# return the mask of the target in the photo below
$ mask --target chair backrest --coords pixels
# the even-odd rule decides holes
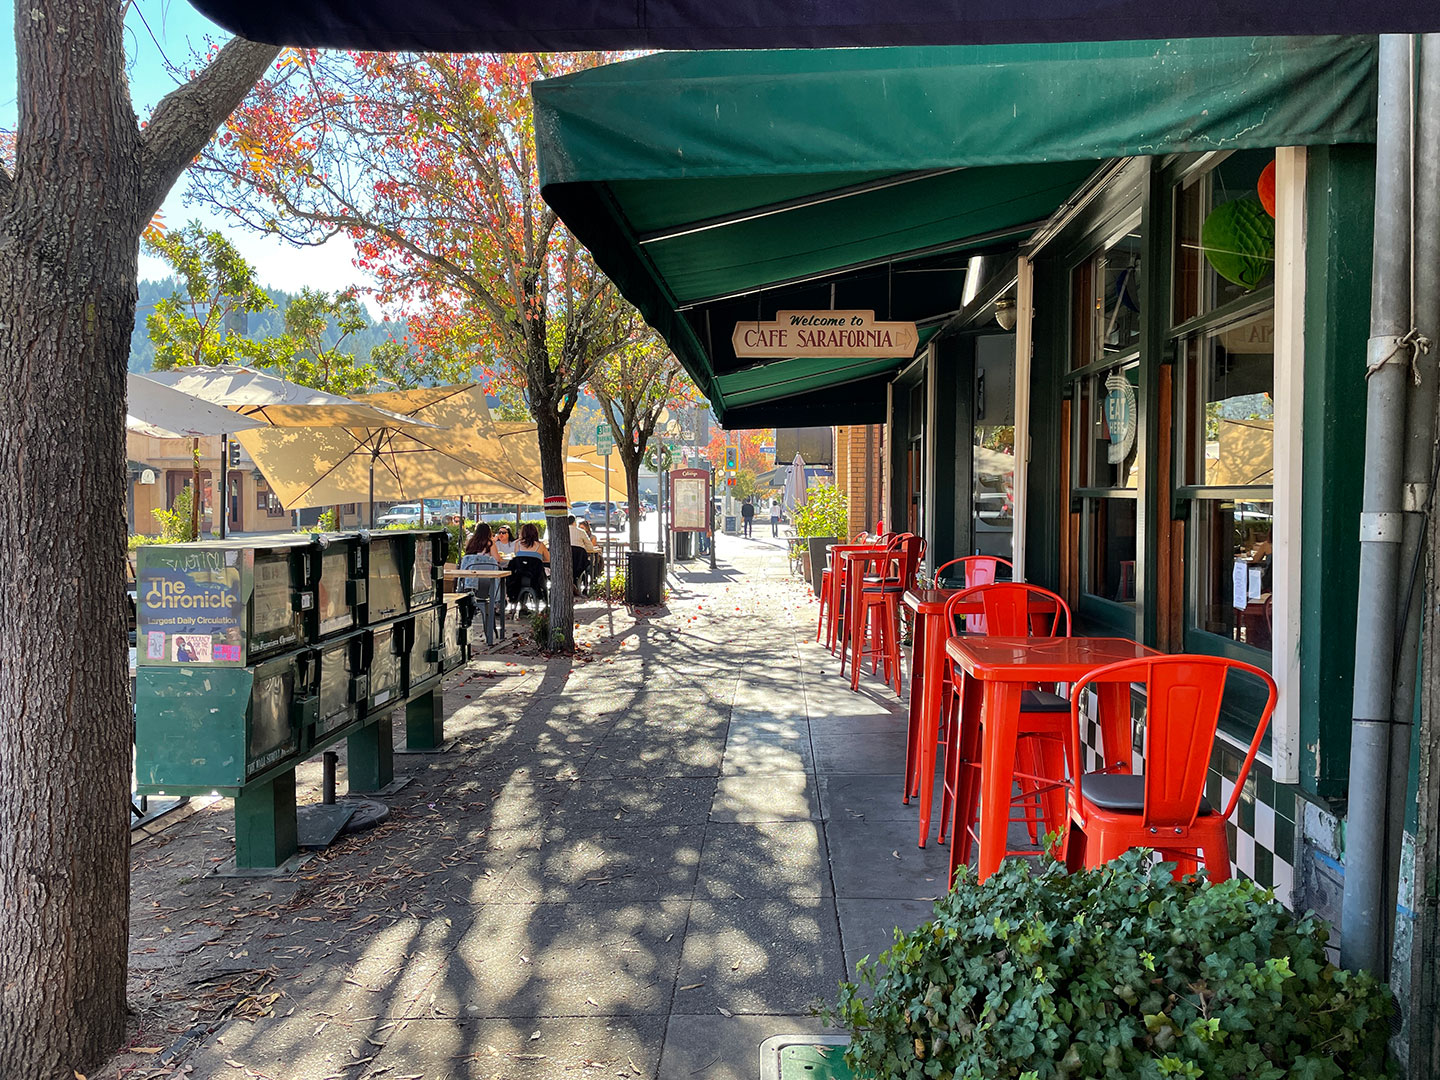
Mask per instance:
[[[1182,654],[1123,661],[1093,671],[1072,687],[1072,716],[1076,734],[1070,747],[1072,776],[1080,775],[1079,707],[1085,688],[1095,681],[1125,682],[1143,685],[1146,693],[1143,826],[1150,829],[1187,828],[1196,820],[1201,803],[1227,682],[1232,674],[1240,671],[1258,680],[1267,689],[1267,698],[1229,800],[1221,815],[1227,819],[1233,814],[1273,712],[1278,692],[1274,680],[1262,669],[1240,661],[1220,657]]]
[[[969,555],[953,559],[937,568],[935,578],[938,588],[945,572],[949,567],[959,566],[964,589],[990,583],[997,581],[999,566],[1014,571],[1010,561],[1001,557],[985,555]]]
[[[946,603],[946,618],[953,623],[960,605],[980,599],[986,634],[1007,637],[1068,637],[1071,633],[1071,612],[1063,598],[1052,591],[1026,582],[997,582],[968,588],[952,596]]]
[[[998,579],[998,570],[1001,565],[1013,572],[1013,566],[1010,561],[1000,557],[984,555],[970,555],[953,559],[937,568],[934,577],[936,587],[941,589],[945,570],[959,565],[964,589],[994,582]],[[974,634],[986,634],[986,624],[983,615],[966,616],[966,632]]]

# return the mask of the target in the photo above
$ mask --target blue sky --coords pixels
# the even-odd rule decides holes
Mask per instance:
[[[131,6],[126,23],[127,66],[136,115],[145,118],[157,102],[179,83],[166,62],[187,70],[191,54],[203,50],[207,39],[223,42],[230,35],[194,10],[185,0],[139,0]],[[347,240],[333,240],[320,248],[296,249],[276,239],[247,230],[199,206],[186,207],[184,197],[187,182],[182,175],[162,209],[166,227],[176,227],[196,217],[227,234],[257,270],[261,283],[294,292],[303,285],[334,290],[365,282],[364,275],[352,266],[353,248]],[[14,6],[4,7],[11,22],[0,47],[0,126],[12,130],[16,123],[16,69],[13,33]],[[164,264],[141,255],[140,277],[156,278],[165,276]]]

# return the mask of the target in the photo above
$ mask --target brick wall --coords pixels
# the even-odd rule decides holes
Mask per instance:
[[[883,425],[842,427],[836,428],[836,456],[835,469],[837,486],[849,499],[849,534],[852,538],[863,531],[873,530],[876,518],[882,516],[883,480]],[[866,514],[868,486],[869,494],[869,521]],[[869,435],[867,453],[867,431]]]

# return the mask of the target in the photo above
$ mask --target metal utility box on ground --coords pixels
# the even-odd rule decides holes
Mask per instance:
[[[443,603],[438,589],[449,536],[442,530],[408,530],[379,534],[340,534],[254,543],[222,542],[141,548],[137,581],[139,640],[136,686],[136,764],[139,794],[222,794],[235,798],[237,868],[278,867],[298,851],[294,769],[299,762],[343,737],[348,740],[348,772],[351,791],[379,791],[393,779],[390,713],[405,703],[412,749],[433,749],[443,744],[442,675],[468,660],[468,624],[475,607],[468,595]],[[373,616],[392,609],[402,612],[383,621]]]

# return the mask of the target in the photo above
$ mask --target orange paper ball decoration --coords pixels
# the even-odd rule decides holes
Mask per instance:
[[[1276,213],[1276,183],[1275,179],[1276,165],[1273,159],[1263,170],[1257,182],[1257,193],[1261,203],[1266,212],[1273,218]]]

